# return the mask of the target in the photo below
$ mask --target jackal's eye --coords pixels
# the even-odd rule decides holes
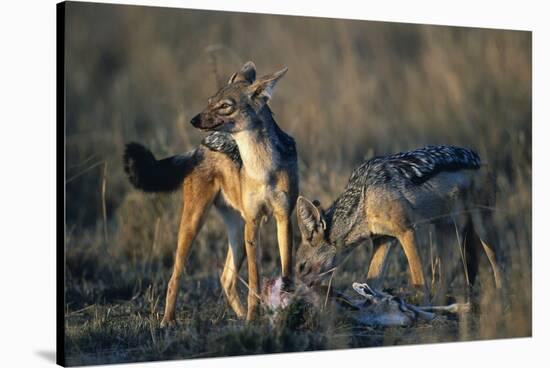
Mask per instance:
[[[217,110],[219,114],[223,115],[227,115],[232,113],[234,109],[233,106],[233,102],[230,100],[224,100],[226,101],[222,101],[217,107]]]
[[[231,100],[223,100],[218,106],[219,109],[224,109],[233,106],[233,101]]]

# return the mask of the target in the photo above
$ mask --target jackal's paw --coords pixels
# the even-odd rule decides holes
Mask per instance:
[[[160,328],[165,329],[172,328],[176,327],[176,321],[173,319],[168,320],[170,319],[163,318],[160,324]]]

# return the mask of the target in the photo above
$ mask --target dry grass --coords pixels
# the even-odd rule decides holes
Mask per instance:
[[[531,335],[531,134],[531,34],[523,32],[225,13],[70,3],[67,11],[67,156],[66,311],[67,359],[70,364],[134,361],[463,340]],[[203,136],[187,123],[226,78],[248,59],[254,60],[262,74],[287,65],[290,70],[276,92],[272,106],[280,126],[298,140],[301,193],[328,205],[343,189],[352,169],[367,157],[434,144],[455,144],[475,148],[497,174],[498,204],[491,230],[498,235],[498,247],[507,279],[505,294],[496,296],[488,281],[477,285],[481,306],[474,315],[444,324],[416,328],[355,331],[329,314],[308,329],[272,328],[263,320],[249,326],[236,320],[226,305],[217,279],[226,251],[226,239],[219,218],[210,215],[189,257],[178,305],[179,329],[170,331],[158,330],[175,244],[181,195],[148,195],[134,191],[124,176],[121,159],[124,142],[141,141],[160,156],[191,150]],[[366,278],[367,247],[358,248],[332,280],[335,287],[345,288]],[[278,259],[274,228],[270,221],[262,231],[262,276],[278,275]],[[387,286],[406,286],[406,262],[399,251],[393,259]],[[426,235],[424,254],[427,274],[437,274],[437,261],[429,252],[430,238]],[[462,295],[462,279],[460,272],[451,289],[458,299]]]

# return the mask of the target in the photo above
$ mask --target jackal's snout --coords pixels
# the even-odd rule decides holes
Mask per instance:
[[[195,128],[200,128],[201,120],[201,114],[199,113],[192,118],[190,122]]]
[[[190,122],[194,127],[205,131],[220,130],[224,125],[228,125],[231,121],[227,119],[222,118],[213,116],[207,112],[202,112],[193,117]]]

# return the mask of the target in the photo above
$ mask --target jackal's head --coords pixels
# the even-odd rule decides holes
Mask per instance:
[[[286,72],[287,68],[281,70],[272,74],[256,79],[256,68],[253,62],[249,61],[237,72],[232,75],[227,85],[222,88],[213,96],[208,99],[208,104],[204,111],[198,114],[191,120],[191,124],[198,129],[210,131],[221,131],[232,133],[243,131],[248,129],[252,129],[262,122],[262,114],[265,110],[266,105],[272,95],[274,87],[278,81]]]
[[[303,197],[299,197],[297,201],[296,210],[299,228],[301,233],[302,240],[296,255],[296,274],[300,281],[310,286],[318,283],[330,275],[341,258],[345,256],[345,252],[335,244],[331,243],[328,236],[329,232],[323,211],[317,201],[311,202]]]

